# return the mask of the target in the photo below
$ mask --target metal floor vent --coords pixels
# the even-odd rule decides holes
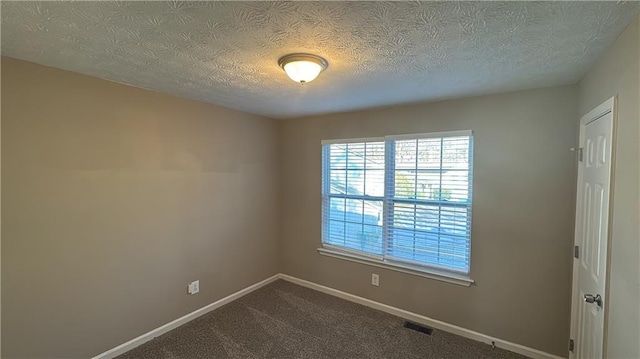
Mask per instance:
[[[421,332],[425,334],[430,335],[433,333],[433,329],[425,326],[414,323],[407,321],[404,323],[404,327],[413,330]]]

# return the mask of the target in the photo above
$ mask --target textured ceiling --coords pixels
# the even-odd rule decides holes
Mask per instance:
[[[287,118],[358,109],[572,83],[578,81],[621,31],[638,13],[639,3],[593,2],[198,2],[19,2],[1,1],[2,54],[38,63],[276,118]],[[326,57],[330,67],[313,82],[302,86],[291,81],[277,65],[278,58],[292,52],[308,52]]]

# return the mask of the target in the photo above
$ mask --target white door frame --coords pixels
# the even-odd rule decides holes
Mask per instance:
[[[617,98],[615,96],[610,98],[585,115],[581,117],[580,121],[579,136],[579,149],[584,148],[585,125],[593,121],[610,112],[612,116],[611,157],[611,167],[609,195],[607,242],[607,254],[605,272],[605,281],[604,320],[603,343],[603,355],[606,359],[608,332],[609,298],[611,246],[611,242],[613,210],[613,196],[616,142],[617,118]],[[573,262],[571,309],[570,338],[574,341],[577,337],[577,313],[579,306],[579,301],[583,299],[578,297],[578,268],[579,262],[574,256]],[[574,236],[574,246],[579,243],[579,236],[581,235],[582,223],[581,208],[582,210],[582,193],[583,189],[581,185],[583,180],[584,170],[582,166],[578,165],[576,201]],[[583,359],[581,358],[576,358],[575,350],[569,353],[569,359]]]

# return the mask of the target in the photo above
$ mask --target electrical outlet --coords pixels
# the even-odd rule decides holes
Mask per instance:
[[[195,294],[197,294],[199,291],[199,280],[195,280],[197,281],[194,281],[188,285],[188,293],[192,295]]]
[[[379,286],[379,275],[374,273],[373,275],[372,273],[371,284],[374,286]]]

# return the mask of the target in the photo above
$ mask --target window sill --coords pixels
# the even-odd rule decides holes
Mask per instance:
[[[372,266],[404,273],[436,280],[467,287],[471,286],[474,282],[472,279],[463,275],[455,275],[455,274],[437,270],[410,266],[411,265],[401,264],[383,261],[370,258],[356,254],[343,252],[336,250],[325,248],[318,248],[318,252],[322,255]]]

